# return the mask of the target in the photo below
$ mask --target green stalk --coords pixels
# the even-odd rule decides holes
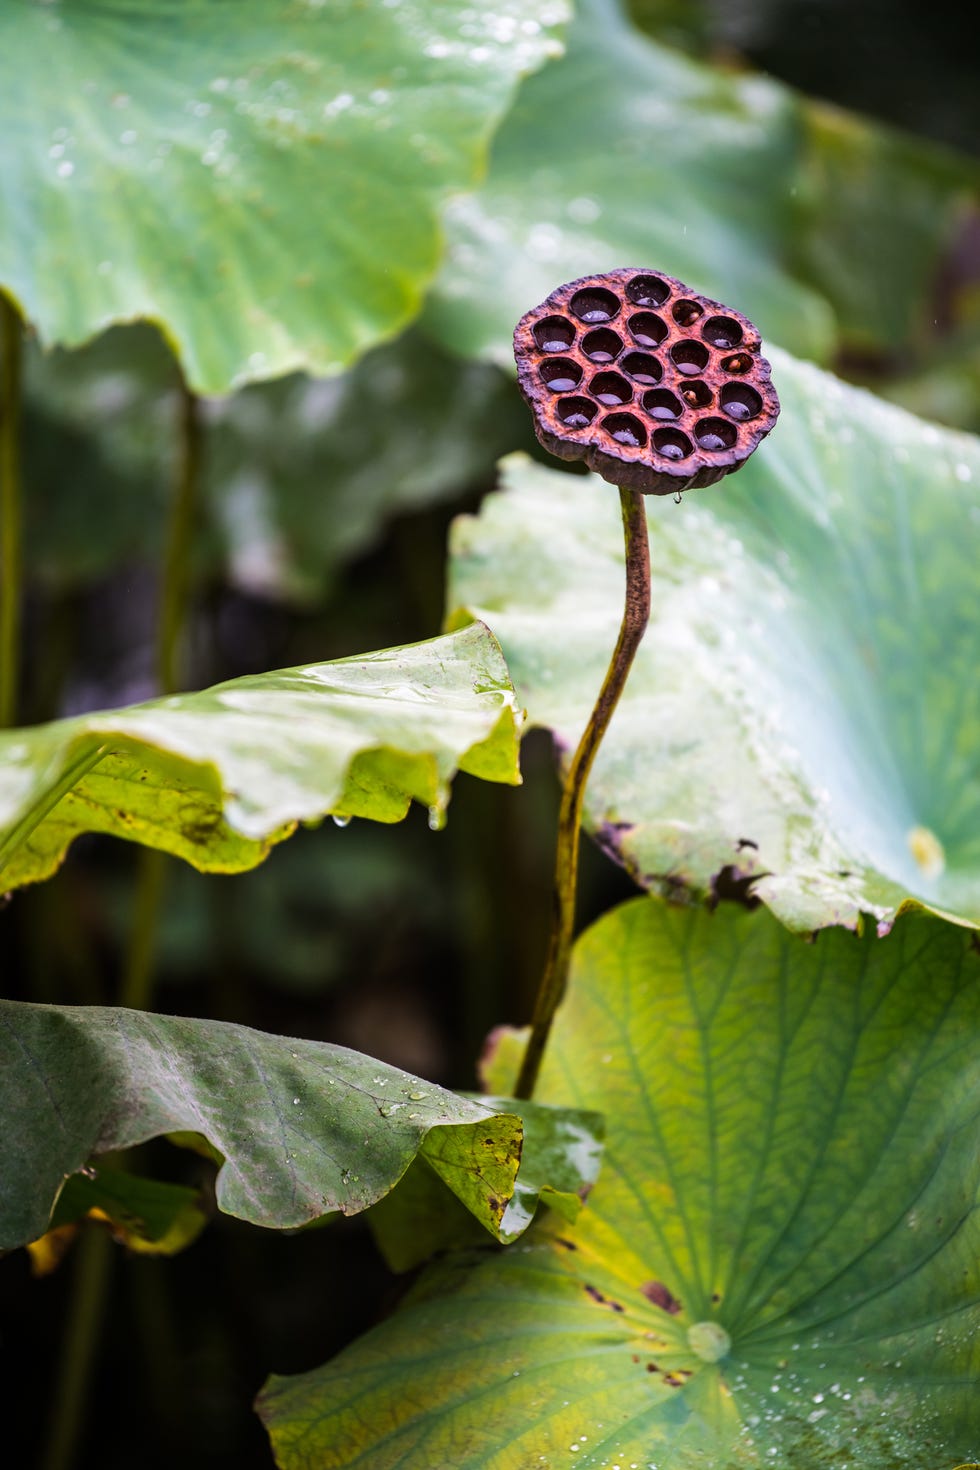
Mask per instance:
[[[83,1225],[75,1256],[71,1295],[61,1352],[48,1419],[50,1430],[39,1462],[40,1470],[69,1470],[76,1461],[78,1442],[85,1420],[90,1384],[105,1306],[114,1245],[107,1230],[103,1226]]]
[[[190,582],[190,560],[197,509],[201,456],[201,427],[197,400],[181,379],[178,415],[179,455],[163,565],[156,653],[157,679],[162,694],[174,693],[179,686],[179,661],[181,637],[185,626]],[[168,864],[166,855],[158,850],[141,848],[138,859],[133,923],[120,986],[119,1004],[132,1008],[149,1009],[152,996],[156,944],[163,904]]]
[[[19,442],[20,430],[22,336],[20,317],[8,299],[0,293],[0,728],[15,725],[19,682],[22,585],[22,509]]]
[[[575,924],[580,828],[587,781],[599,747],[624,688],[640,642],[648,626],[651,604],[649,542],[643,493],[621,487],[620,496],[626,556],[626,591],[624,612],[616,646],[595,706],[568,769],[559,815],[553,895],[552,923],[545,966],[535,1005],[532,1025],[514,1096],[527,1099],[532,1096],[555,1013],[565,993]]]

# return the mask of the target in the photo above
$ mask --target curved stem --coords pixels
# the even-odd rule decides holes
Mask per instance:
[[[0,728],[15,725],[20,663],[19,651],[22,586],[22,516],[19,443],[20,421],[22,334],[19,315],[6,297],[0,294]]]
[[[626,556],[626,592],[624,613],[616,646],[595,706],[568,769],[559,815],[554,884],[552,925],[546,962],[515,1094],[519,1098],[531,1098],[553,1020],[566,988],[575,921],[580,824],[585,792],[592,764],[628,678],[632,663],[649,621],[651,603],[649,543],[644,498],[640,491],[621,488],[620,493]]]

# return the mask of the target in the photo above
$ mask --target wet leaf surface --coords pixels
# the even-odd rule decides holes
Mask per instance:
[[[99,830],[178,855],[201,870],[231,872],[253,867],[300,822],[316,821],[332,811],[342,822],[354,816],[389,822],[401,820],[413,798],[429,807],[433,825],[443,822],[451,779],[459,769],[489,780],[519,783],[517,740],[521,717],[497,643],[484,627],[475,625],[457,634],[354,658],[233,680],[212,689],[0,734],[0,890],[49,877],[79,833]]]
[[[278,0],[187,6],[180,0],[78,0],[66,8],[11,0],[0,13],[0,52],[6,61],[0,128],[8,141],[0,168],[0,279],[47,344],[77,345],[114,322],[140,317],[159,322],[174,343],[191,387],[206,394],[299,368],[331,374],[414,318],[441,253],[440,210],[447,192],[472,184],[482,168],[490,135],[511,101],[518,78],[550,55],[567,12],[562,0],[502,0],[486,13],[455,0],[315,4]]]
[[[980,924],[980,626],[975,570],[980,556],[980,446],[976,439],[936,428],[772,350],[773,374],[784,408],[774,433],[739,474],[684,500],[650,503],[653,606],[651,625],[589,783],[588,820],[596,839],[644,885],[762,899],[787,924],[801,931],[871,913],[886,924],[908,898],[969,924]],[[506,464],[507,490],[486,500],[480,518],[457,521],[451,606],[465,606],[495,630],[532,723],[549,727],[566,754],[580,735],[615,641],[623,597],[622,539],[615,493],[597,479],[562,475],[515,458]]]
[[[463,1253],[428,1271],[401,1310],[321,1369],[269,1382],[259,1402],[282,1470],[427,1470],[449,1464],[464,1470],[633,1466],[669,1470],[787,1465],[817,1470],[855,1462],[868,1470],[910,1470],[968,1459],[980,1429],[975,1383],[980,1363],[980,1025],[980,964],[969,935],[926,914],[904,915],[886,939],[834,929],[805,945],[766,913],[724,905],[713,914],[640,898],[606,915],[578,943],[569,993],[550,1045],[540,1090],[542,1101],[604,1110],[608,1132],[602,1174],[577,1222],[551,1221],[502,1254]]]

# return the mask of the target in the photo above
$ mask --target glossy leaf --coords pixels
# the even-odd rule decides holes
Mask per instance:
[[[78,344],[113,322],[142,316],[160,323],[176,346],[190,386],[208,394],[301,367],[332,373],[413,318],[440,257],[440,209],[447,192],[470,185],[482,169],[489,137],[510,103],[516,81],[557,47],[555,29],[568,15],[563,0],[500,0],[489,13],[454,0],[401,0],[401,4],[267,0],[187,4],[180,0],[78,0],[67,8],[12,0],[0,10],[0,52],[6,61],[0,125],[7,143],[0,168],[0,280],[47,343]]]
[[[583,1111],[559,1110],[531,1101],[485,1096],[482,1100],[491,1107],[504,1108],[520,1115],[525,1132],[520,1165],[512,1196],[499,1226],[499,1238],[507,1244],[525,1232],[541,1202],[566,1220],[575,1220],[598,1175],[605,1128],[600,1114]],[[481,1241],[474,1217],[455,1202],[424,1156],[409,1168],[398,1189],[384,1198],[372,1211],[368,1220],[388,1264],[396,1271],[406,1271],[438,1252]]]
[[[464,1099],[355,1051],[318,1042],[265,1034],[239,1025],[104,1007],[55,1007],[0,1001],[0,1089],[5,1126],[0,1144],[0,1249],[35,1239],[45,1230],[63,1183],[96,1156],[178,1130],[198,1134],[225,1160],[215,1184],[219,1209],[261,1226],[293,1229],[334,1211],[353,1215],[388,1193],[420,1151],[486,1228],[496,1233],[512,1193],[521,1153],[522,1125],[515,1113]]]
[[[551,1042],[540,1089],[542,1100],[603,1109],[609,1130],[602,1175],[578,1221],[537,1226],[519,1247],[492,1256],[467,1253],[429,1271],[401,1310],[320,1370],[270,1381],[259,1402],[282,1470],[433,1470],[526,1470],[530,1466],[732,1470],[774,1464],[818,1470],[858,1463],[865,1470],[912,1470],[969,1459],[980,1433],[980,1132],[980,962],[965,933],[925,914],[905,915],[885,940],[835,929],[804,945],[763,911],[679,909],[643,897],[607,915],[578,943],[570,991]]]
[[[799,163],[799,113],[791,92],[759,77],[738,78],[704,67],[646,38],[624,19],[618,0],[581,0],[564,57],[528,81],[494,142],[487,182],[476,192],[453,202],[446,214],[451,250],[426,314],[427,325],[454,349],[510,363],[513,327],[521,315],[563,281],[623,266],[656,267],[747,313],[767,338],[808,356],[826,357],[834,343],[833,318],[825,302],[787,270]]]
[[[451,779],[459,769],[489,780],[519,783],[516,742],[520,716],[498,646],[486,629],[475,625],[455,635],[355,658],[233,680],[205,691],[0,734],[0,890],[44,878],[57,868],[73,839],[83,831],[106,832],[168,851],[207,871],[238,871],[254,866],[300,822],[315,821],[329,812],[389,822],[401,820],[413,798],[430,807],[433,822],[443,821]]]
[[[752,892],[794,929],[855,920],[862,910],[887,923],[908,897],[970,924],[980,924],[980,624],[976,593],[980,540],[980,442],[932,426],[773,351],[774,378],[784,406],[776,430],[740,473],[683,501],[650,501],[653,602],[651,626],[590,780],[587,813],[596,838],[646,886],[689,886],[700,894],[752,879]],[[457,522],[451,606],[463,605],[495,630],[532,723],[552,728],[563,752],[578,739],[615,642],[623,595],[622,538],[616,497],[601,480],[565,476],[517,459],[507,462],[507,491],[486,501],[480,519]]]
[[[534,440],[515,385],[491,365],[460,361],[412,330],[369,352],[347,372],[325,381],[298,374],[202,404],[202,500],[208,523],[207,551],[232,585],[247,595],[307,604],[324,597],[339,569],[377,544],[391,519],[491,485],[499,456]],[[37,579],[62,590],[85,585],[130,559],[157,560],[174,470],[174,438],[179,409],[175,366],[157,333],[144,326],[116,328],[75,352],[28,350],[26,361],[28,415],[24,460],[29,565]]]

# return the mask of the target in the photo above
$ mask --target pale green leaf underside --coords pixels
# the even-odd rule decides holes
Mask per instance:
[[[43,1006],[0,1000],[0,1102],[5,1122],[0,1145],[0,1249],[18,1246],[43,1234],[62,1183],[91,1157],[173,1132],[199,1133],[225,1161],[218,1174],[215,1197],[221,1210],[267,1228],[296,1228],[330,1212],[357,1213],[387,1194],[421,1150],[486,1228],[496,1233],[514,1187],[522,1143],[522,1122],[514,1112],[468,1100],[347,1048],[259,1032],[239,1025],[111,1008]]]
[[[740,876],[759,876],[752,890],[794,929],[855,920],[863,910],[887,922],[907,897],[971,924],[980,924],[980,669],[980,444],[975,438],[937,429],[776,351],[770,354],[783,407],[776,429],[739,474],[683,500],[649,499],[654,608],[650,627],[589,783],[588,820],[598,838],[644,886],[687,884],[703,894],[729,866]],[[579,738],[614,644],[623,598],[622,536],[616,492],[599,479],[570,477],[516,458],[506,462],[506,491],[485,501],[480,518],[457,521],[450,607],[466,606],[495,630],[531,722],[550,728],[566,750]]]
[[[980,1434],[980,1136],[980,964],[965,933],[922,912],[901,917],[887,939],[828,929],[813,946],[801,943],[767,913],[723,905],[715,914],[640,898],[604,917],[577,945],[570,993],[557,1023],[539,1093],[544,1101],[605,1111],[608,1133],[601,1177],[578,1221],[536,1226],[522,1244],[492,1258],[468,1253],[430,1271],[401,1311],[320,1370],[270,1381],[260,1404],[283,1470],[573,1470],[631,1466],[669,1470],[775,1465],[812,1470],[855,1464],[866,1470],[919,1470],[970,1458]]]
[[[563,0],[498,0],[491,13],[458,0],[330,0],[75,0],[68,6],[9,0],[0,10],[4,81],[0,96],[0,279],[47,343],[77,344],[115,321],[145,316],[164,325],[194,389],[218,394],[249,378],[274,376],[299,367],[330,374],[412,318],[440,258],[440,208],[447,193],[472,184],[520,75],[539,65],[556,45],[555,29],[568,15]]]
[[[451,203],[445,220],[451,248],[427,309],[425,323],[453,348],[510,363],[512,330],[519,317],[561,283],[588,274],[633,265],[667,271],[708,295],[744,309],[767,338],[809,357],[824,358],[834,342],[833,316],[826,302],[787,272],[795,221],[794,191],[800,180],[800,118],[794,94],[760,77],[734,77],[700,65],[644,37],[624,19],[620,0],[582,0],[567,36],[567,54],[526,82],[494,142],[487,180],[477,191]]]
[[[512,1195],[499,1225],[498,1238],[506,1244],[520,1236],[531,1222],[540,1201],[566,1220],[575,1219],[598,1175],[605,1129],[602,1117],[596,1113],[555,1109],[537,1102],[485,1096],[485,1104],[520,1114],[525,1132],[521,1162]],[[398,1190],[387,1196],[372,1211],[368,1221],[388,1264],[395,1271],[406,1271],[440,1251],[475,1243],[481,1235],[471,1215],[454,1205],[426,1158],[410,1167]],[[507,1085],[512,1087],[514,1078],[508,1075]]]
[[[403,818],[412,798],[443,814],[457,769],[492,781],[519,783],[517,740],[521,717],[498,646],[484,626],[474,624],[457,634],[355,658],[237,679],[201,692],[164,698],[133,707],[0,734],[0,892],[47,876],[56,869],[74,838],[86,830],[112,834],[172,853],[204,871],[239,871],[255,866],[298,822],[316,820],[331,812],[389,822]]]

